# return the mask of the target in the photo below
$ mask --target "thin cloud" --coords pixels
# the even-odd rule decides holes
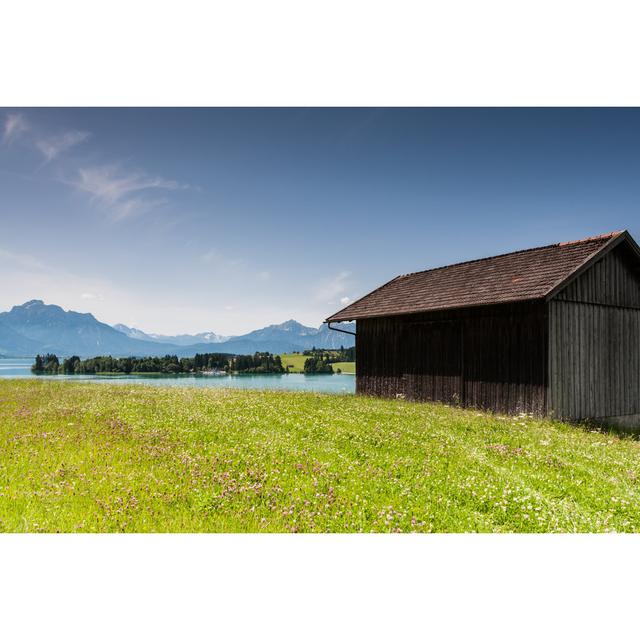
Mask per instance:
[[[205,264],[211,264],[215,260],[217,260],[220,256],[220,252],[215,248],[213,248],[201,255],[200,260]]]
[[[83,167],[78,168],[72,178],[63,180],[64,183],[79,191],[89,194],[92,199],[108,209],[113,221],[120,221],[145,214],[152,210],[167,204],[167,200],[153,196],[152,192],[192,189],[190,185],[182,184],[174,180],[169,180],[140,171],[128,171],[117,163],[108,165]],[[3,142],[8,143],[27,133],[25,142],[43,156],[45,165],[54,160],[67,151],[88,140],[91,136],[90,132],[79,130],[67,130],[52,136],[32,126],[20,112],[6,115],[2,136]]]
[[[72,130],[58,135],[39,139],[35,141],[35,145],[44,157],[46,162],[50,162],[63,152],[85,141],[90,137],[89,133],[84,131]]]
[[[56,135],[49,135],[31,126],[24,115],[20,113],[10,113],[5,119],[2,138],[4,143],[9,143],[24,136],[28,145],[34,147],[42,154],[46,162],[50,162],[65,151],[87,140],[91,136],[87,131],[73,130],[65,131]]]
[[[331,279],[323,282],[316,288],[315,295],[316,301],[329,304],[335,304],[339,299],[344,297],[351,284],[349,280],[351,273],[347,271],[342,271],[337,274]]]
[[[90,194],[95,198],[111,204],[132,193],[150,189],[167,189],[172,190],[186,188],[175,181],[167,180],[157,177],[153,177],[140,173],[126,173],[113,164],[108,166],[84,168],[79,169],[77,179],[71,183],[75,187]]]
[[[126,172],[116,164],[106,166],[79,168],[76,178],[69,183],[78,190],[89,194],[95,200],[111,208],[114,220],[121,220],[145,213],[158,206],[166,204],[166,200],[149,198],[146,192],[157,190],[169,191],[187,189],[188,185],[181,184],[176,181],[147,175],[141,172]]]
[[[8,114],[5,120],[3,132],[3,142],[8,143],[17,138],[30,129],[29,125],[25,117],[19,113],[14,113],[12,114]]]
[[[155,199],[135,198],[130,198],[116,204],[112,209],[113,215],[113,220],[117,221],[142,215],[159,208],[167,204],[167,200],[162,198]]]
[[[86,300],[104,300],[104,297],[100,294],[93,293],[89,292],[85,292],[80,295],[81,299]]]
[[[26,270],[35,271],[47,270],[45,266],[39,259],[27,254],[20,254],[1,248],[0,249],[0,263],[4,262],[13,266],[18,266]]]
[[[214,247],[199,256],[199,261],[206,265],[213,265],[218,273],[225,271],[227,272],[236,270],[239,268],[246,266],[244,259],[231,257],[226,253],[215,247]],[[260,272],[255,276],[261,279],[265,280],[270,277],[270,273],[264,272]]]

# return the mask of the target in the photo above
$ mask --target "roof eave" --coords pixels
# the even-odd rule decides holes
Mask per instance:
[[[532,303],[545,301],[545,296],[529,296],[482,303],[470,304],[464,304],[399,312],[390,312],[378,313],[336,318],[341,312],[336,313],[331,317],[324,321],[325,323],[342,322],[349,322],[368,319],[414,315],[429,313],[433,313],[446,311],[497,306],[509,304],[526,303],[530,302]]]
[[[349,320],[345,319],[339,320],[335,319],[336,317],[358,304],[363,300],[371,296],[383,288],[402,277],[399,275],[386,282],[363,296],[357,299],[345,307],[328,318],[324,320],[324,323],[336,322],[349,321],[355,320],[355,318]]]

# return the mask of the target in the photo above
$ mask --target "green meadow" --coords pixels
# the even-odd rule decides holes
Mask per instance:
[[[438,405],[352,396],[286,392],[153,387],[32,380],[0,380],[0,531],[8,532],[576,532],[640,531],[640,443],[632,439],[526,416],[508,417]]]
[[[283,354],[280,356],[284,367],[286,368],[290,366],[290,372],[295,373],[302,373],[304,370],[304,363],[309,356],[307,356],[300,354],[295,353],[291,354]],[[355,373],[355,362],[340,362],[331,364],[335,372],[339,367],[343,373]]]
[[[281,354],[281,359],[282,363],[285,368],[290,367],[290,372],[295,373],[300,373],[304,371],[304,364],[306,360],[309,356],[304,355],[296,353],[290,354]]]
[[[335,372],[339,368],[342,373],[355,374],[356,369],[355,368],[356,362],[339,362],[331,364]]]

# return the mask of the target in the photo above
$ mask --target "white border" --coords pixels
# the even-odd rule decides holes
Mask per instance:
[[[429,105],[455,106],[502,105],[638,105],[640,92],[636,79],[639,48],[637,3],[623,1],[563,0],[451,0],[444,2],[409,0],[326,0],[317,3],[298,0],[250,0],[220,1],[114,0],[105,3],[82,0],[25,0],[2,4],[0,103],[5,106],[124,106],[297,105],[301,106],[366,105],[386,106]]]
[[[415,637],[454,638],[584,638],[623,637],[625,631],[637,629],[637,576],[640,569],[640,537],[627,535],[475,535],[147,535],[34,535],[5,535],[0,541],[3,568],[0,589],[4,637],[91,638],[261,637],[288,638],[398,638]]]

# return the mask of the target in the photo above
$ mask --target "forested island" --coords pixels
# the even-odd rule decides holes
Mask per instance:
[[[275,355],[268,352],[257,352],[252,355],[236,355],[224,353],[206,353],[180,358],[174,355],[138,357],[120,357],[104,356],[82,359],[78,356],[67,357],[61,360],[54,354],[37,355],[31,369],[34,374],[62,374],[66,375],[81,374],[181,374],[242,373],[258,374],[273,373],[281,374],[289,372],[289,368],[283,363],[280,355]],[[311,349],[301,353],[305,357],[303,370],[305,374],[326,373],[341,373],[340,368],[331,366],[337,363],[355,360],[355,347],[337,350]]]
[[[173,354],[160,357],[128,357],[116,358],[109,356],[101,356],[82,360],[77,356],[65,357],[61,363],[56,354],[37,355],[32,368],[32,373],[43,374],[142,374],[146,373],[165,374],[232,373],[288,373],[282,364],[280,356],[264,352],[258,352],[253,355],[235,355],[220,353],[197,354],[193,357],[179,358]]]

